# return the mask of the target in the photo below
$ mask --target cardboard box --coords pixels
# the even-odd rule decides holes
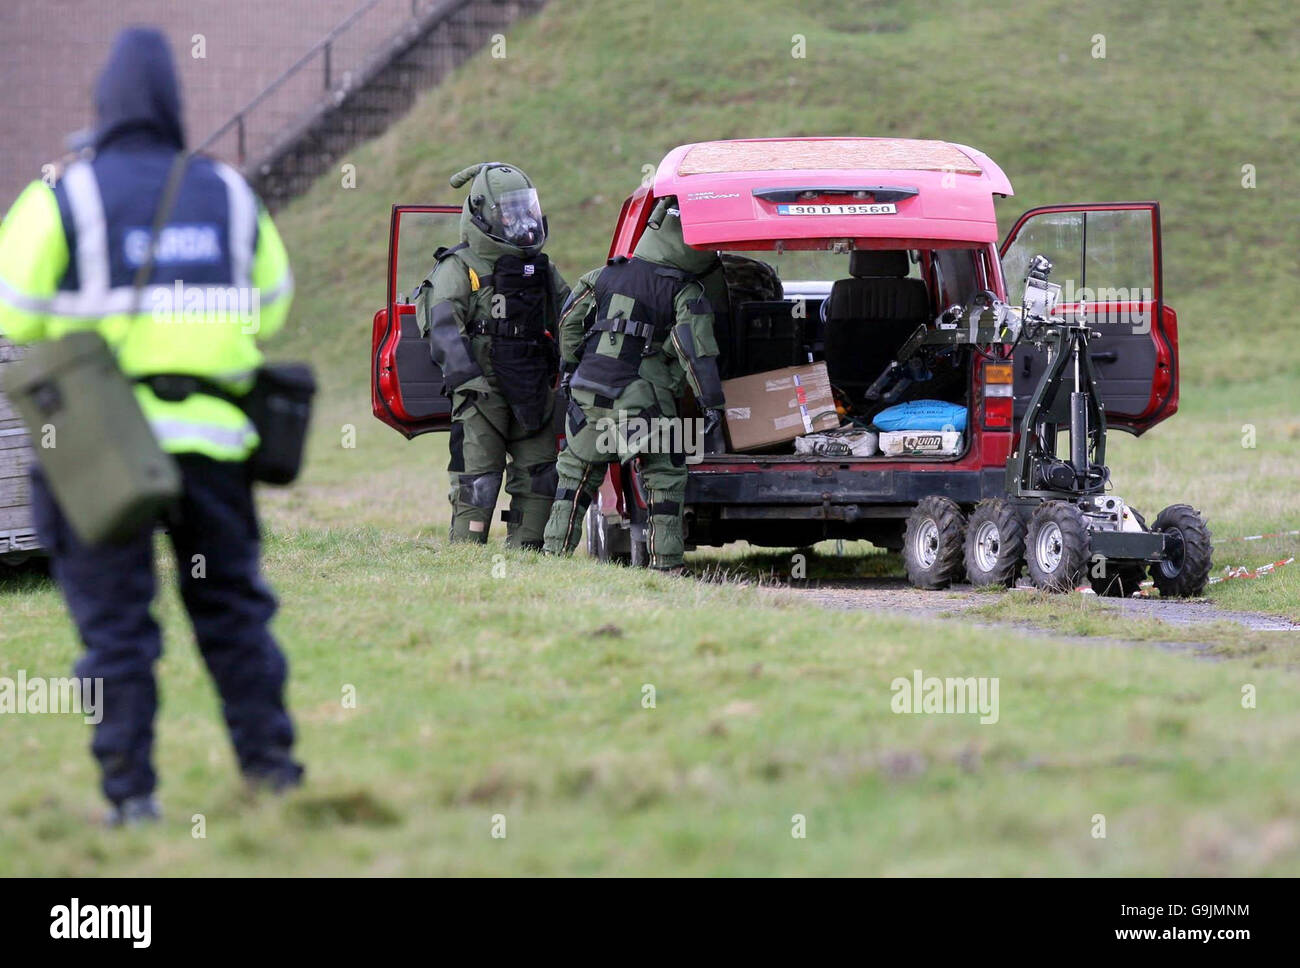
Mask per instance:
[[[744,376],[723,381],[726,409],[726,426],[730,449],[734,452],[750,451],[789,441],[808,433],[836,428],[840,425],[825,364],[820,362]]]

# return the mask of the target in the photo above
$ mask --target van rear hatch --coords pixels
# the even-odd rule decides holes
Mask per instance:
[[[852,240],[856,248],[932,248],[997,242],[998,235],[992,197],[1012,194],[1012,187],[1000,169],[980,151],[948,142],[881,138],[801,138],[709,142],[681,146],[665,157],[656,174],[653,194],[677,196],[686,242],[702,248],[751,243],[756,247],[822,248],[831,240]]]

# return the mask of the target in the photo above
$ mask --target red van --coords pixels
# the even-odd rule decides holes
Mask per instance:
[[[1053,281],[1064,284],[1055,312],[1125,320],[1125,325],[1100,326],[1088,348],[1108,426],[1139,435],[1176,412],[1178,400],[1177,323],[1161,292],[1160,209],[1156,202],[1053,205],[1021,214],[1000,244],[993,199],[1013,194],[1009,180],[994,162],[974,148],[942,141],[838,137],[718,141],[678,146],[662,160],[653,181],[624,200],[608,255],[631,255],[659,198],[676,197],[687,243],[744,257],[731,261],[774,273],[779,296],[736,285],[719,336],[723,378],[824,361],[842,415],[866,425],[881,406],[880,376],[919,327],[944,327],[946,310],[994,299],[1017,303],[1031,258],[1044,254],[1054,265]],[[980,501],[1006,495],[1008,458],[1017,445],[1019,423],[1047,365],[1041,347],[954,342],[896,402],[935,399],[965,408],[966,420],[958,444],[943,454],[851,457],[801,454],[788,444],[748,453],[710,452],[690,466],[685,508],[688,548],[742,541],[762,546],[802,547],[827,538],[859,539],[900,550],[925,498],[947,498],[963,522]],[[392,214],[387,305],[374,316],[372,381],[375,416],[409,437],[449,427],[448,402],[409,302],[437,245],[454,243],[459,206],[396,205]],[[602,559],[644,562],[645,496],[635,465],[613,466],[587,519],[588,549]],[[938,585],[962,576],[951,570],[919,584]],[[932,542],[964,541],[941,527]],[[951,548],[937,548],[940,560],[952,560]]]

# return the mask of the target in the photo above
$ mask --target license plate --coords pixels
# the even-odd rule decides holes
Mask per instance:
[[[896,214],[896,205],[892,203],[865,203],[861,204],[778,204],[777,215],[806,216],[834,216]]]

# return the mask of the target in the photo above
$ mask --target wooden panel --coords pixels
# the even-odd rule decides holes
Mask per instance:
[[[0,452],[16,449],[21,449],[28,446],[29,436],[24,428],[12,428],[10,429],[0,429]]]
[[[10,402],[4,394],[0,391],[0,433],[8,429],[12,429],[23,426]],[[2,374],[8,363],[23,356],[22,349],[5,340],[0,339],[0,374]],[[4,443],[0,443],[1,448]]]
[[[7,508],[0,508],[0,532],[11,531],[24,531],[32,528],[33,524],[29,507],[25,505]],[[6,546],[8,542],[0,539],[0,551],[9,550]],[[30,542],[23,542],[24,546]]]
[[[12,507],[26,505],[30,502],[28,479],[26,474],[14,477],[0,479],[0,507]]]
[[[16,477],[25,476],[33,458],[30,450],[23,448],[16,448],[7,450],[0,450],[0,479],[6,479]]]
[[[27,469],[33,458],[28,442],[28,435],[21,420],[4,394],[0,392],[0,552],[36,546],[30,532],[32,527]],[[0,338],[0,376],[11,362],[21,358],[22,349]]]

